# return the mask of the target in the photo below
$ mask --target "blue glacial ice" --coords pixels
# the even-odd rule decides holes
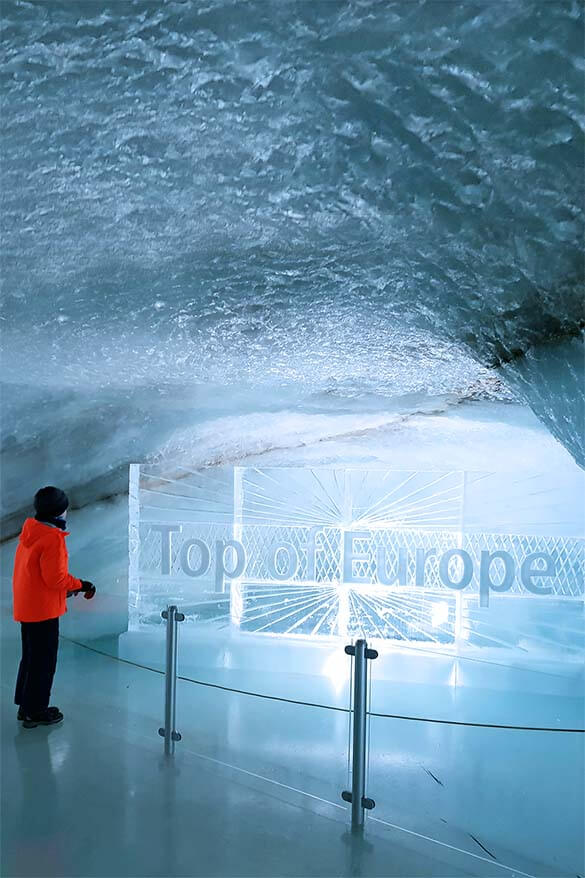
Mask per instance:
[[[128,599],[128,465],[140,462],[174,481],[181,468],[231,474],[234,467],[354,467],[417,471],[495,472],[511,484],[526,485],[531,472],[546,480],[546,490],[525,492],[553,537],[583,538],[580,486],[585,462],[583,311],[583,7],[577,2],[400,3],[188,2],[110,4],[88,0],[44,4],[6,0],[2,5],[2,356],[2,578],[5,607],[13,540],[38,484],[60,484],[72,495],[71,566],[100,583],[102,604],[78,607],[64,622],[64,633],[83,642],[100,638],[117,655],[159,667],[163,659],[162,626],[153,622],[171,591],[145,592],[141,623]],[[386,643],[373,693],[381,715],[372,721],[372,787],[385,819],[463,847],[491,824],[490,842],[517,868],[582,873],[583,740],[547,734],[397,725],[388,714],[557,728],[577,724],[583,709],[583,599],[551,603],[548,618],[497,596],[489,613],[500,634],[447,645]],[[347,666],[337,658],[338,639],[294,648],[285,640],[272,642],[272,667],[254,634],[189,620],[185,632],[184,669],[204,681],[339,705],[347,697]],[[423,760],[438,777],[449,776],[448,792],[419,770]],[[275,722],[266,726],[275,764],[279,753]],[[301,734],[311,741],[314,729],[306,715]],[[484,500],[494,523],[497,500]],[[476,634],[484,622],[471,607]]]
[[[582,9],[578,3],[522,3],[384,4],[167,4],[158,9],[145,2],[115,8],[92,2],[44,5],[8,2],[3,5],[3,366],[5,415],[2,426],[6,511],[24,510],[34,480],[24,475],[34,459],[36,473],[80,492],[80,502],[123,487],[117,468],[158,453],[175,428],[199,430],[220,413],[252,417],[237,424],[239,456],[259,448],[254,436],[258,413],[340,411],[369,402],[376,409],[402,398],[404,413],[447,393],[460,400],[484,386],[500,397],[509,385],[582,463],[582,410],[567,420],[566,409],[583,396],[580,337],[583,321],[581,241],[583,229]],[[575,350],[572,367],[549,351],[566,338]]]

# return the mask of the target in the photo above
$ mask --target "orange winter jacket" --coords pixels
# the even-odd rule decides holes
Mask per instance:
[[[66,602],[67,592],[81,590],[81,581],[68,573],[68,555],[65,540],[68,532],[28,517],[23,526],[16,552],[13,577],[14,619],[20,622],[34,622],[43,621],[61,616],[67,612]]]

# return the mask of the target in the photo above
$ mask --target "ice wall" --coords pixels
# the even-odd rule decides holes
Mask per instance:
[[[562,341],[552,342],[531,348],[526,354],[507,363],[501,370],[508,383],[518,391],[529,403],[533,410],[558,440],[563,443],[580,465],[585,468],[585,355],[584,338],[582,334]]]
[[[251,427],[238,423],[239,454],[257,449],[254,419],[258,411],[311,413],[361,402],[416,394],[415,404],[449,393],[460,399],[487,382],[486,370],[578,330],[582,316],[582,7],[576,3],[518,3],[300,4],[293,3],[123,4],[115,9],[93,2],[34,4],[7,1],[2,6],[3,130],[2,134],[3,442],[5,513],[22,512],[33,487],[25,472],[74,488],[85,485],[78,502],[118,490],[123,464],[158,452],[175,430],[206,429],[216,415],[250,414]],[[542,366],[513,382],[561,441],[577,455],[577,422],[561,424],[571,391],[542,353]],[[546,403],[537,385],[546,371]]]

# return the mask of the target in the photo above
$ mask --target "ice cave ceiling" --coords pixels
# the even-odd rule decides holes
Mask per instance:
[[[576,2],[500,0],[453,2],[288,2],[148,2],[59,0],[3,3],[2,7],[2,196],[3,366],[10,423],[2,428],[14,444],[19,440],[19,403],[25,398],[28,414],[43,386],[129,386],[170,381],[258,386],[270,381],[274,398],[285,383],[344,394],[460,391],[490,369],[534,355],[539,362],[511,382],[579,460],[579,418],[555,410],[555,398],[565,409],[581,385],[583,310],[583,6]],[[571,356],[558,355],[558,344],[570,346]],[[549,370],[547,344],[558,358]]]

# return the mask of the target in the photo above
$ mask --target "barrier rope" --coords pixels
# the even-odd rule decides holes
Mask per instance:
[[[393,714],[368,711],[368,717],[387,718],[405,721],[438,724],[463,727],[545,732],[573,733],[584,734],[585,729],[575,728],[541,727],[491,723],[472,722]],[[310,707],[350,714],[352,710],[343,707],[311,702],[254,692],[196,679],[181,675],[177,675],[177,679],[205,687],[261,699]],[[111,654],[66,637],[60,636],[60,639],[79,647],[119,662],[164,676],[165,671],[137,663]]]

